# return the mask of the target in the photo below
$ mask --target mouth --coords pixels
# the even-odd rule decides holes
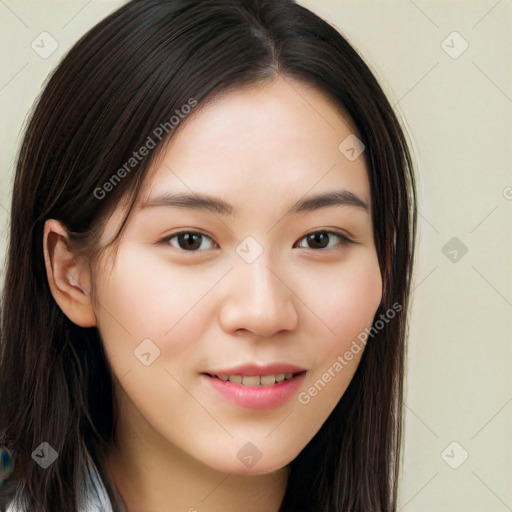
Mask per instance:
[[[220,396],[235,405],[251,409],[268,409],[278,407],[289,401],[299,390],[306,376],[307,370],[289,364],[280,364],[260,366],[251,364],[234,368],[204,372],[202,375],[209,388],[214,390],[216,399]]]
[[[236,374],[232,375],[222,374],[212,374],[206,373],[207,376],[218,379],[224,382],[228,382],[247,387],[274,386],[283,382],[288,381],[299,375],[305,373],[305,369],[304,371],[293,373],[284,373],[261,375],[242,375]]]

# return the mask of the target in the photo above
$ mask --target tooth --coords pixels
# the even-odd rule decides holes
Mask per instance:
[[[242,384],[246,386],[259,386],[260,384],[260,377],[258,376],[244,376],[242,379]]]
[[[233,383],[240,384],[242,383],[242,377],[239,375],[234,375],[229,377],[229,381]]]
[[[293,374],[292,373],[288,373],[286,374],[285,375],[285,380],[288,380],[292,378]]]
[[[273,385],[276,381],[274,375],[268,375],[264,376],[261,376],[260,381],[261,379],[261,385],[267,386],[269,385]]]
[[[229,376],[227,375],[219,374],[221,375],[217,375],[218,378],[223,381],[227,381],[229,380]]]
[[[275,376],[275,382],[278,383],[284,381],[285,377],[285,374],[278,374],[276,375]]]

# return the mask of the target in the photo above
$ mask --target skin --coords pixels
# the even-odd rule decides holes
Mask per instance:
[[[383,293],[370,212],[354,206],[331,206],[287,217],[285,213],[297,199],[332,190],[348,190],[370,205],[371,199],[364,154],[350,162],[337,147],[353,130],[333,103],[321,93],[306,85],[281,78],[227,95],[194,114],[184,123],[148,176],[146,186],[123,234],[112,269],[107,265],[108,253],[94,272],[69,250],[65,228],[56,220],[46,221],[44,244],[49,285],[60,308],[75,324],[98,327],[115,377],[121,415],[116,437],[119,449],[112,448],[105,464],[130,512],[209,511],[277,511],[285,490],[288,466],[320,428],[348,386],[362,354],[362,350],[307,404],[300,403],[296,396],[283,405],[267,410],[251,410],[231,403],[206,383],[200,373],[250,362],[290,362],[308,370],[300,391],[305,392],[343,355],[360,332],[370,327]],[[234,216],[170,206],[139,208],[143,203],[163,193],[176,191],[206,193],[222,198],[239,212]],[[147,337],[159,348],[161,354],[147,367],[134,356],[134,349]],[[246,263],[235,250],[247,236],[252,236],[264,251],[253,263]],[[327,249],[309,244],[306,235],[319,230],[345,233],[355,244],[330,234]],[[163,240],[181,231],[201,232],[206,236],[194,253],[176,238]],[[236,453],[249,441],[261,452],[261,459],[250,468],[242,464]],[[104,229],[103,243],[112,237],[123,215],[119,205]]]

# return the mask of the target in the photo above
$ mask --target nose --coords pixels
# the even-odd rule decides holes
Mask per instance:
[[[299,319],[296,307],[296,297],[288,277],[274,265],[270,266],[264,252],[256,261],[249,263],[239,260],[223,284],[223,298],[219,314],[219,321],[224,331],[233,334],[248,331],[257,335],[268,337],[274,335],[280,331],[291,331],[297,328]]]

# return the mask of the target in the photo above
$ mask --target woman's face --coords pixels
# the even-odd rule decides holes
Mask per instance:
[[[101,264],[95,276],[97,324],[116,380],[121,404],[121,428],[138,435],[148,450],[178,451],[223,472],[254,474],[269,473],[291,462],[321,427],[345,391],[357,367],[364,347],[356,337],[371,325],[381,299],[382,286],[372,229],[369,185],[364,157],[350,150],[352,130],[329,100],[316,90],[297,82],[281,79],[227,95],[187,121],[173,139],[161,161],[154,166],[121,240],[112,271]],[[102,242],[108,241],[118,227],[122,213],[119,207],[106,226]]]

